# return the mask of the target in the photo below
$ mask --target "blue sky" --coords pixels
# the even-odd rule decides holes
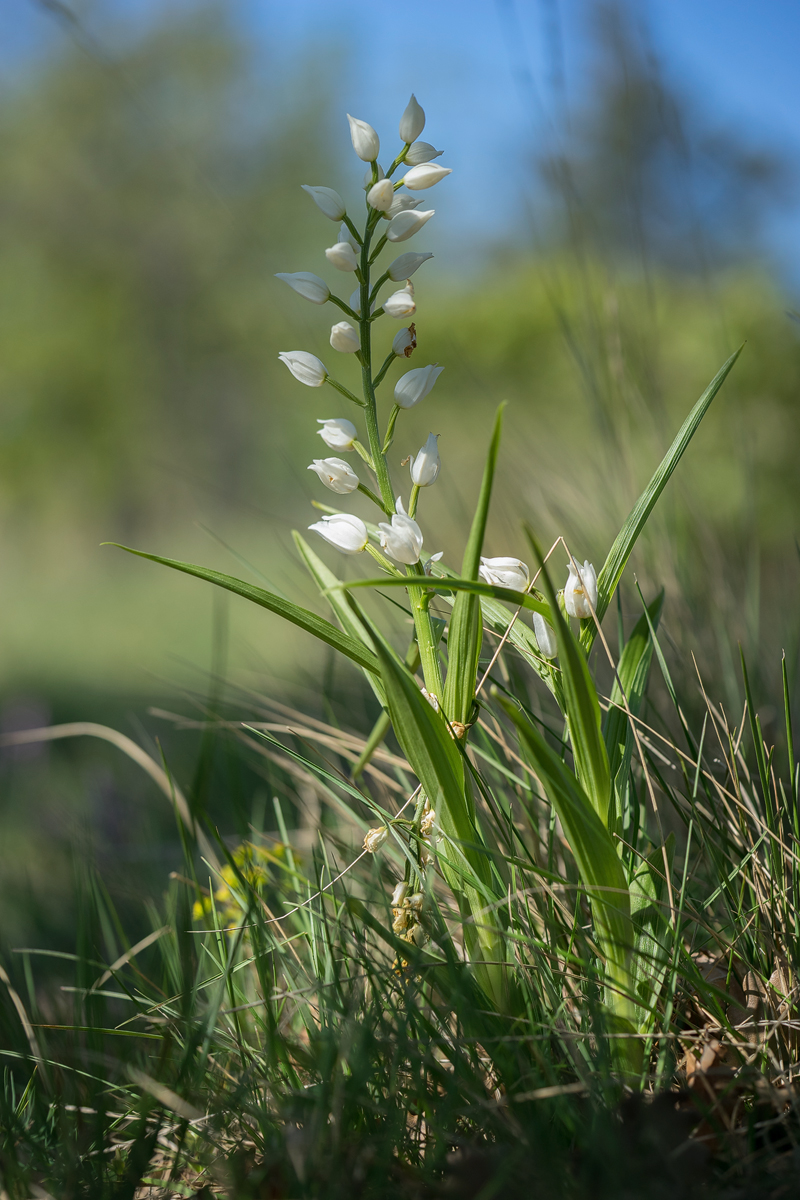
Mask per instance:
[[[403,5],[385,0],[226,0],[231,17],[266,52],[265,59],[291,64],[311,52],[330,62],[341,107],[375,124],[387,142],[395,138],[398,117],[413,90],[430,116],[424,137],[446,151],[443,163],[453,168],[453,177],[430,194],[452,231],[490,240],[519,215],[531,193],[530,156],[545,144],[585,99],[592,54],[588,0],[428,0],[428,4]],[[646,28],[667,76],[692,94],[709,119],[783,152],[800,164],[800,70],[800,2],[791,0],[632,0],[633,12]],[[70,34],[37,0],[0,0],[0,80],[64,41]],[[167,12],[191,8],[194,0],[67,0],[111,56],[129,33]],[[800,215],[795,210],[776,217],[770,230],[770,246],[795,283],[800,279]],[[350,154],[344,117],[341,124],[342,155]]]

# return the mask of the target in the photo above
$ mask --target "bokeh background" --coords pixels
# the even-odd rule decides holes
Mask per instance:
[[[302,182],[335,186],[355,210],[363,171],[348,142],[347,110],[377,126],[388,152],[412,90],[428,112],[426,133],[454,174],[426,196],[438,213],[412,245],[436,253],[417,275],[417,364],[445,365],[434,394],[403,418],[395,444],[397,462],[439,432],[443,474],[420,508],[427,545],[459,560],[496,403],[511,401],[487,550],[525,557],[524,518],[548,541],[563,532],[577,556],[600,564],[616,531],[689,408],[726,357],[744,341],[747,347],[675,477],[625,579],[623,612],[636,615],[635,575],[645,592],[666,586],[665,640],[692,709],[695,655],[708,689],[732,715],[741,711],[738,643],[750,661],[768,737],[779,737],[781,651],[795,687],[798,650],[798,455],[800,451],[800,255],[798,9],[790,0],[495,0],[438,0],[422,8],[352,0],[219,0],[3,0],[0,14],[0,722],[4,731],[69,720],[98,720],[120,729],[165,759],[226,835],[240,835],[286,783],[154,715],[152,708],[199,714],[209,693],[240,715],[263,693],[366,732],[376,712],[357,675],[262,611],[100,543],[113,540],[252,578],[315,608],[320,604],[297,562],[290,533],[315,519],[312,499],[329,500],[305,466],[320,451],[315,418],[348,415],[332,391],[303,389],[276,360],[279,349],[310,349],[348,382],[355,367],[326,344],[334,310],[307,305],[272,277],[275,271],[313,270],[349,291],[322,256],[335,231],[298,188]],[[70,943],[76,883],[96,875],[124,913],[139,914],[180,858],[179,840],[163,797],[110,747],[86,741],[4,751],[0,760],[0,946]],[[330,551],[336,570],[359,571]],[[397,332],[380,324],[379,346]]]

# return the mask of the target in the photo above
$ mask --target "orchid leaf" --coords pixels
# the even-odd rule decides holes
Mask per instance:
[[[617,535],[598,577],[598,597],[595,609],[598,622],[602,621],[634,546],[659,498],[709,407],[744,347],[740,347],[725,363],[710,383],[682,425],[672,444]],[[587,652],[593,644],[596,634],[596,622],[587,620],[583,626],[581,641]]]
[[[266,590],[214,570],[144,552],[116,543],[104,543],[115,546],[137,556],[171,568],[219,586],[276,614],[310,633],[318,639],[342,653],[358,665],[374,674],[379,674],[378,662],[374,654],[358,641],[323,618]]]
[[[549,602],[552,626],[556,635],[566,714],[577,776],[604,826],[608,826],[611,785],[609,762],[601,731],[601,712],[596,689],[589,672],[587,660],[560,609],[541,549],[530,530],[525,527],[540,570],[543,590]]]
[[[342,583],[315,553],[298,531],[293,531],[293,538],[306,567],[320,590],[327,600],[345,632],[369,648],[371,644],[371,640],[355,600],[344,592]],[[374,672],[365,669],[366,678],[381,705],[385,707],[385,694],[381,680]]]
[[[522,744],[549,800],[559,819],[576,862],[582,883],[591,899],[600,945],[608,961],[611,975],[621,984],[627,983],[629,962],[634,937],[627,880],[613,840],[583,788],[533,724],[526,719],[509,700],[498,698],[517,729]]]
[[[448,632],[448,668],[444,687],[443,708],[451,722],[465,723],[469,721],[475,694],[476,678],[483,633],[480,604],[477,594],[472,590],[460,589],[454,604]],[[501,404],[497,412],[478,501],[462,564],[462,578],[472,581],[477,580],[501,435],[505,404]]]

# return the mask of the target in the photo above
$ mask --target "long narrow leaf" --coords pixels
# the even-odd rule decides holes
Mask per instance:
[[[604,826],[608,825],[611,788],[611,780],[608,757],[601,730],[601,712],[596,689],[584,654],[560,610],[541,549],[531,531],[525,528],[541,573],[542,587],[550,607],[552,624],[556,635],[566,713],[577,776]]]
[[[342,653],[360,666],[373,673],[380,673],[376,657],[359,642],[314,613],[263,589],[210,569],[136,550],[118,543],[104,543],[115,546],[137,556],[171,568],[214,584],[242,597],[286,619]]]
[[[660,496],[703,418],[742,350],[741,346],[725,363],[708,386],[684,422],[672,444],[617,535],[598,577],[598,596],[596,611],[598,621],[602,620],[635,544]],[[588,652],[597,633],[594,621],[585,623],[581,640]]]
[[[495,1003],[504,1009],[508,1007],[509,985],[507,970],[494,964],[505,957],[505,947],[494,905],[487,909],[487,896],[496,902],[502,898],[502,891],[497,888],[489,857],[483,850],[470,794],[466,786],[462,756],[441,714],[435,711],[423,696],[413,677],[376,631],[374,642],[386,690],[387,702],[395,734],[431,805],[436,811],[438,824],[450,842],[445,855],[439,856],[443,872],[465,918],[464,935],[470,958],[486,960],[487,966],[476,965],[476,977]],[[455,855],[459,860],[459,870],[451,869],[447,860]]]
[[[649,628],[657,629],[664,600],[663,589],[647,609],[649,617],[644,614],[640,617],[625,646],[618,663],[603,735],[609,759],[611,778],[615,778],[622,765],[632,740],[629,717],[623,701],[623,692],[631,713],[635,718],[638,714],[645,690],[653,653],[653,644]]]
[[[456,598],[450,622],[448,638],[448,667],[443,696],[443,708],[451,722],[468,723],[475,693],[477,669],[482,639],[482,628],[479,599],[473,591],[461,590]],[[462,565],[462,576],[468,580],[477,580],[502,429],[503,412],[505,405],[501,404],[498,410],[483,477],[481,489]]]
[[[355,639],[363,643],[366,648],[371,647],[371,640],[354,599],[342,590],[342,583],[315,553],[298,531],[293,531],[293,538],[306,567],[320,590],[327,600],[345,632]],[[374,672],[365,670],[366,679],[381,704],[385,707],[385,694],[381,680]]]
[[[346,590],[365,588],[409,587],[409,577],[413,582],[413,586],[431,590],[451,590],[459,593],[463,592],[490,599],[503,600],[533,612],[538,612],[551,621],[550,607],[535,596],[509,588],[492,585],[481,581],[457,577],[416,576],[399,578],[391,576],[365,580],[343,581],[336,586]],[[452,640],[452,623],[448,643]]]
[[[635,931],[632,967],[635,993],[641,1004],[636,1013],[636,1025],[639,1033],[649,1032],[656,1019],[656,1002],[665,981],[668,968],[671,932],[665,900],[667,885],[664,875],[664,849],[657,847],[639,865],[630,884],[631,913]],[[675,836],[671,832],[666,843],[666,859],[671,870],[674,855]]]
[[[629,959],[633,946],[633,931],[627,880],[613,840],[578,782],[536,728],[507,700],[500,698],[501,703],[516,727],[525,750],[552,806],[559,818],[579,871],[582,883],[591,898],[599,942],[609,962],[612,975],[619,984],[627,984]]]

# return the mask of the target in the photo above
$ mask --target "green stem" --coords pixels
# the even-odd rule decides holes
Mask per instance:
[[[377,388],[383,380],[389,368],[398,356],[392,351],[387,357],[373,381],[373,387]],[[386,448],[384,447],[384,453]]]
[[[384,234],[377,243],[370,258],[370,265],[373,264],[379,255],[387,241],[387,235]]]
[[[385,513],[387,513],[380,498],[370,489],[362,483],[359,483],[357,491],[358,490],[363,494],[367,496]]]
[[[355,395],[337,381],[328,375],[325,380],[332,387],[360,407],[365,407],[364,402],[356,397]]]
[[[362,243],[362,238],[356,227],[347,214],[344,214],[343,221],[354,238],[360,246]]]
[[[376,213],[368,215],[361,251],[360,307],[362,316],[359,321],[360,332],[365,421],[371,457],[384,510],[388,517],[395,513],[395,501],[384,450],[382,449],[378,426],[375,386],[372,375],[371,344],[371,322],[382,310],[370,317],[370,242],[380,216]],[[412,585],[408,589],[425,685],[428,692],[440,699],[443,693],[441,671],[435,633],[429,609],[429,597],[426,590]],[[384,558],[373,546],[367,545],[368,550],[379,563]],[[417,564],[417,572],[410,568],[407,574],[412,576],[423,571],[421,564]],[[379,283],[374,290],[376,294]]]
[[[398,577],[402,577],[400,572],[394,564],[375,547],[372,543],[368,542],[365,549],[381,566],[388,573]]]
[[[419,563],[419,571],[408,567],[409,585],[407,590],[416,631],[425,686],[429,694],[433,695],[441,702],[443,691],[442,677],[435,633],[429,607],[430,595],[426,589],[411,586],[411,580],[415,574],[423,573]]]
[[[378,279],[378,280],[375,284],[370,295],[369,304],[369,309],[371,307],[381,286],[390,278],[388,270]]]
[[[401,409],[399,405],[395,404],[392,409],[387,426],[386,434],[382,451],[385,454],[388,450],[393,440],[395,425]]]
[[[406,143],[403,149],[394,160],[386,174],[386,178],[391,178],[394,172],[405,160],[412,143]]]
[[[374,473],[375,469],[372,457],[367,449],[356,439],[353,443],[353,448]]]
[[[408,513],[409,517],[414,518],[416,514],[416,511],[420,489],[419,485],[414,484],[412,487],[409,503]]]
[[[358,315],[351,309],[349,305],[336,296],[331,294],[328,299],[342,310],[348,316],[357,321],[359,320]]]
[[[382,453],[377,418],[377,408],[371,368],[371,328],[369,318],[369,248],[374,225],[370,217],[367,222],[361,253],[361,268],[363,278],[360,287],[362,317],[359,323],[360,329],[362,368],[362,383],[364,398],[365,419],[371,456],[384,511],[389,515],[395,512],[394,497],[385,457]]]

